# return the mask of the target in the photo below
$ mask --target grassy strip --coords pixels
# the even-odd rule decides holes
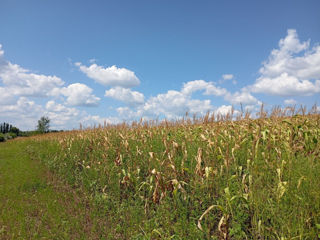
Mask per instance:
[[[66,185],[60,182],[41,164],[33,159],[30,159],[28,152],[29,140],[15,140],[0,144],[0,239],[102,239],[98,229],[94,227],[96,223],[91,220],[90,209],[85,199],[81,199],[76,192]]]

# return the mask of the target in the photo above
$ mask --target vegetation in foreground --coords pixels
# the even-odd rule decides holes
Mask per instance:
[[[43,135],[25,141],[29,154],[32,158],[41,160],[54,173],[75,189],[79,190],[94,206],[91,216],[99,220],[100,239],[317,239],[320,235],[320,115],[316,113],[295,112],[294,109],[288,110],[275,109],[269,117],[262,111],[259,119],[251,119],[246,116],[233,121],[231,116],[216,119],[209,115],[201,119],[176,122],[151,123],[133,123],[130,127],[125,124],[117,126]]]
[[[91,217],[90,205],[85,197],[76,192],[69,186],[64,184],[43,165],[36,160],[29,157],[26,152],[29,146],[29,140],[17,140],[0,143],[0,240],[49,239],[100,239],[99,229],[95,229],[94,226],[99,226],[98,220]]]

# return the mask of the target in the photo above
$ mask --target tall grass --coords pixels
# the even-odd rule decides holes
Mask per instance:
[[[206,114],[202,119],[187,118],[174,122],[136,122],[130,125],[125,124],[35,137],[29,153],[39,158],[75,188],[82,189],[96,205],[98,210],[95,214],[106,219],[106,238],[117,239],[318,239],[320,231],[320,115],[313,108],[308,114],[303,107],[296,111],[294,108],[286,109],[275,108],[269,115],[262,109],[257,119],[251,119],[247,113],[234,117],[230,115],[223,117]]]

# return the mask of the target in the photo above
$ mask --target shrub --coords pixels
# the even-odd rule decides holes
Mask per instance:
[[[16,127],[12,127],[10,131],[12,133],[16,133],[14,134],[19,135],[20,130]]]
[[[5,141],[5,137],[3,133],[0,133],[0,142],[4,142]]]
[[[8,134],[4,134],[4,136],[5,140],[9,140],[13,138],[12,136]]]
[[[16,138],[17,136],[17,134],[12,132],[9,132],[8,135],[12,138]]]

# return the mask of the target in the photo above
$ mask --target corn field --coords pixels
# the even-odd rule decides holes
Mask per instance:
[[[30,155],[42,161],[70,185],[86,193],[87,198],[95,203],[99,210],[95,214],[105,219],[105,223],[98,227],[105,229],[106,234],[102,239],[317,239],[320,235],[320,115],[312,111],[308,113],[302,108],[298,110],[276,108],[269,114],[261,110],[258,118],[252,120],[247,113],[236,117],[229,115],[225,117],[208,114],[202,118],[186,118],[178,121],[146,122],[136,122],[114,126],[106,126],[60,133],[48,134],[33,138],[28,150]]]

